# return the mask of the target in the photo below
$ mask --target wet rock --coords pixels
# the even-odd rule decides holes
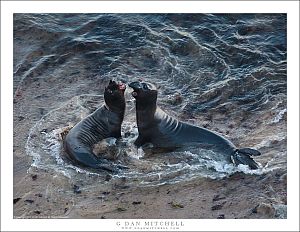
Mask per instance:
[[[279,179],[279,181],[284,183],[286,186],[287,182],[287,174],[285,173],[281,175]]]
[[[174,97],[176,98],[174,99],[176,104],[178,104],[182,103],[183,99],[181,94],[180,93],[176,93]]]
[[[38,136],[36,134],[32,134],[31,133],[30,138],[36,138]]]
[[[180,93],[176,93],[173,95],[169,96],[168,100],[167,98],[167,102],[168,102],[173,105],[177,105],[182,103],[183,99],[182,95]]]
[[[15,94],[16,97],[19,98],[22,96],[22,91],[19,89],[18,89]]]
[[[260,205],[257,205],[250,211],[255,214],[257,213],[257,207]]]
[[[40,213],[41,215],[41,212],[37,210],[35,211],[34,212],[34,213],[39,215]]]
[[[42,133],[47,133],[48,131],[48,129],[43,129],[39,132]]]
[[[32,180],[35,181],[37,178],[37,174],[33,174],[35,175],[31,175]]]
[[[18,121],[21,121],[25,119],[25,117],[21,116],[19,116],[18,119]]]
[[[79,186],[75,185],[73,187],[73,192],[76,194],[80,194],[81,193],[81,189],[80,191]]]
[[[234,125],[233,124],[229,124],[228,127],[228,128],[233,129],[234,127]]]
[[[235,173],[231,175],[230,178],[232,180],[241,180],[245,179],[245,174],[241,173]]]
[[[221,215],[218,215],[217,219],[225,219],[225,215],[223,214],[219,214]]]
[[[68,210],[68,208],[64,208],[64,214],[66,214]]]
[[[24,201],[24,202],[32,204],[34,201],[35,200],[28,199]]]
[[[127,180],[127,178],[125,177],[121,177],[118,181],[118,183],[114,184],[114,187],[117,189],[126,189],[130,188],[130,186],[126,184]]]
[[[167,203],[170,204],[172,208],[176,208],[176,209],[180,208],[184,208],[185,207],[181,204],[174,201],[169,202],[171,203]]]
[[[217,201],[225,199],[225,197],[221,197],[220,195],[216,195],[213,197],[213,201]]]
[[[226,202],[223,202],[223,203],[215,205],[211,207],[211,211],[212,209],[213,211],[222,209],[222,208]]]
[[[114,186],[118,189],[127,189],[131,187],[128,185],[116,185]]]
[[[106,219],[105,216],[101,216],[101,219]]]
[[[125,132],[124,137],[126,138],[131,136],[131,133],[129,132]]]
[[[43,115],[44,115],[46,110],[43,108],[39,108],[40,114]]]
[[[105,191],[101,193],[104,195],[109,195],[111,193],[109,192]]]
[[[133,201],[132,204],[135,205],[141,204],[141,201]]]
[[[13,200],[13,204],[15,204],[21,199],[23,198],[16,198],[14,199]]]
[[[223,206],[221,205],[215,205],[211,207],[211,210],[215,211],[213,210],[218,210],[222,209]]]
[[[62,132],[60,132],[60,138],[63,142],[65,139],[65,138],[69,132],[72,128],[71,126],[67,126],[69,127],[64,127],[62,130]]]
[[[72,72],[70,75],[70,76],[75,75],[80,73],[80,71],[75,71],[76,72]]]
[[[112,176],[108,174],[107,176],[106,174],[105,181],[108,181],[112,179]]]
[[[257,206],[256,210],[258,214],[264,215],[272,218],[275,217],[275,209],[271,204],[265,203],[261,203]]]
[[[122,212],[127,210],[127,209],[123,207],[119,207],[118,206],[117,211]]]
[[[209,128],[211,126],[207,123],[206,123],[204,124],[203,125],[204,128]]]
[[[40,193],[36,194],[35,195],[35,196],[40,197],[42,197],[42,194]]]
[[[45,94],[42,94],[37,96],[36,95],[35,99],[40,99],[49,97]]]

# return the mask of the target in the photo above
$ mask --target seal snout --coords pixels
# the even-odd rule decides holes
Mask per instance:
[[[135,90],[142,89],[143,87],[141,83],[142,82],[136,81],[135,82],[131,82],[129,85],[129,87],[130,87]]]
[[[107,88],[109,92],[114,92],[112,91],[118,90],[122,92],[123,94],[126,89],[126,84],[122,82],[121,81],[117,82],[113,80],[110,80],[109,84],[108,84]]]
[[[131,82],[128,86],[132,88],[133,90],[132,95],[133,97],[137,97],[138,95],[138,93],[143,87],[141,83],[142,82],[136,81],[135,82]]]

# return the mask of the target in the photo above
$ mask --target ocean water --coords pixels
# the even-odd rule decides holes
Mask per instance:
[[[154,83],[159,89],[158,104],[162,109],[180,120],[216,131],[230,139],[239,147],[252,147],[261,151],[262,156],[255,158],[261,165],[260,169],[253,171],[242,165],[236,167],[216,158],[218,155],[206,150],[187,148],[183,151],[160,154],[156,154],[134,147],[133,142],[137,136],[134,103],[129,87],[125,92],[127,103],[126,113],[122,129],[122,140],[107,139],[98,145],[101,155],[109,156],[112,162],[124,164],[131,168],[112,176],[113,180],[127,179],[129,184],[143,186],[175,183],[200,177],[217,179],[226,177],[236,172],[243,172],[250,175],[259,175],[277,169],[286,169],[286,147],[287,135],[286,126],[287,104],[287,71],[286,14],[14,14],[14,101],[21,96],[31,96],[37,104],[43,105],[43,112],[32,121],[24,151],[33,158],[32,167],[58,172],[72,179],[88,180],[91,176],[102,180],[107,174],[74,166],[64,158],[60,133],[74,125],[102,104],[104,87],[110,79],[121,80],[127,83],[138,80]],[[91,178],[91,187],[95,181]]]

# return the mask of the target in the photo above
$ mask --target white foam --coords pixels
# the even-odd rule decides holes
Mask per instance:
[[[286,107],[285,109],[279,111],[278,113],[271,122],[272,123],[277,123],[281,120],[282,120],[284,115],[287,111]]]
[[[125,121],[122,126],[122,139],[108,138],[101,142],[107,146],[121,146],[117,151],[118,153],[123,148],[126,161],[126,153],[128,158],[126,164],[130,169],[124,170],[112,177],[117,179],[125,177],[128,183],[141,186],[156,185],[160,185],[168,183],[176,183],[201,177],[215,179],[225,178],[237,172],[253,175],[260,175],[275,168],[271,165],[267,165],[256,170],[251,170],[248,166],[242,165],[236,166],[220,159],[221,156],[211,151],[203,149],[180,151],[163,154],[153,154],[149,157],[145,156],[145,152],[142,148],[138,148],[133,144],[139,134],[135,122],[131,122],[129,117],[129,121]],[[73,165],[65,161],[62,154],[62,142],[61,133],[65,131],[66,127],[70,127],[66,114],[73,116],[69,119],[74,121],[74,116],[80,119],[80,115],[86,114],[87,110],[83,106],[85,101],[89,96],[78,96],[60,107],[50,112],[34,125],[30,130],[26,145],[26,150],[27,154],[33,157],[32,167],[50,170],[61,174],[69,178],[79,178],[86,176],[103,176],[103,174],[96,173]],[[273,139],[280,140],[280,134],[275,138],[269,138],[263,143],[257,146],[266,146],[268,142]],[[53,130],[48,132],[43,128],[53,128]]]
[[[62,143],[60,133],[63,132],[66,127],[71,127],[69,122],[60,127],[48,132],[41,130],[47,123],[54,124],[60,121],[59,119],[65,115],[66,115],[66,110],[73,107],[73,111],[79,115],[86,115],[88,110],[81,105],[80,97],[99,97],[96,95],[81,95],[73,98],[69,101],[64,104],[60,107],[49,112],[45,115],[30,129],[28,137],[25,146],[25,150],[28,155],[33,157],[32,167],[38,168],[46,170],[52,170],[56,172],[62,173],[65,177],[71,178],[70,170],[74,170],[79,173],[94,174],[69,164],[66,164],[61,155],[62,147]]]

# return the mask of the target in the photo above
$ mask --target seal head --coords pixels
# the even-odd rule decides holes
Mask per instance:
[[[157,98],[157,94],[158,94],[156,86],[150,83],[144,82],[134,81],[136,82],[129,83],[131,84],[127,85],[133,89],[132,95],[136,100],[136,104],[137,110],[140,110],[148,108],[155,107],[156,106]]]
[[[124,83],[120,82],[117,83],[117,82],[110,80],[110,81],[107,87],[105,87],[104,95],[104,99],[107,107],[108,109],[114,112],[117,112],[124,111],[125,107],[125,102],[124,93],[126,89],[126,85]]]

